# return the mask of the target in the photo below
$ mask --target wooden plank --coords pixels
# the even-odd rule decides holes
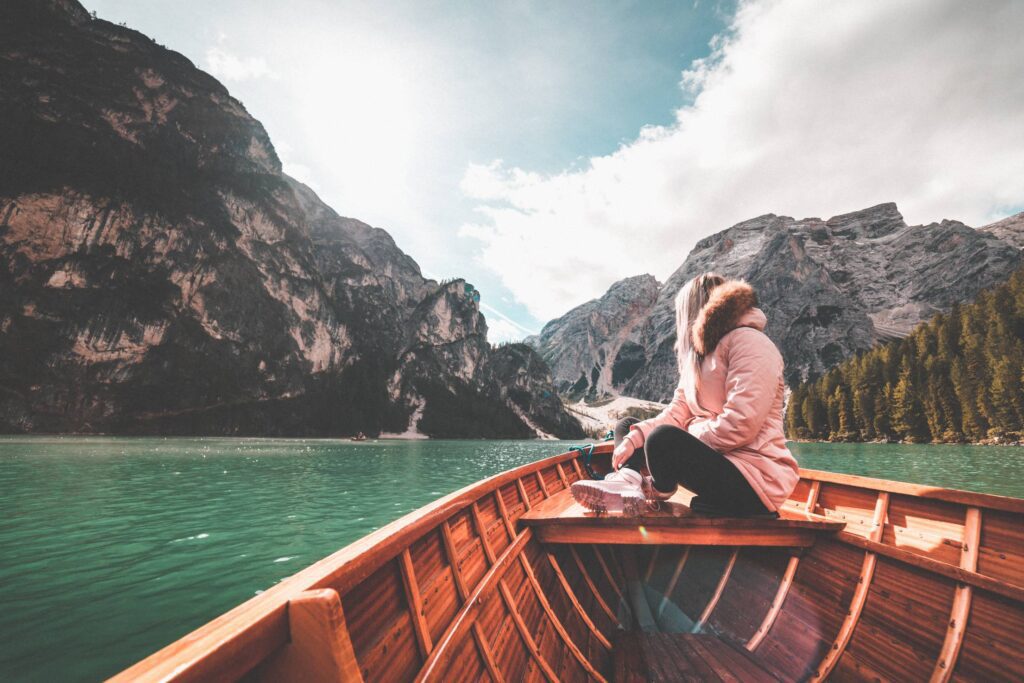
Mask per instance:
[[[559,678],[542,655],[538,646],[522,618],[514,599],[503,579],[499,579],[498,588],[514,623],[534,660],[551,683],[559,683]]]
[[[651,555],[647,568],[644,575],[644,581],[649,582],[653,574],[658,556],[659,556],[660,546],[654,546]]]
[[[990,511],[984,515],[978,561],[976,572],[1011,585],[1024,586],[1024,516],[1000,511]]]
[[[580,603],[578,598],[569,583],[556,559],[550,552],[546,552],[547,557],[561,586],[582,620],[601,645],[607,649],[612,649],[612,645],[594,623]]]
[[[500,490],[495,492],[495,496],[499,512],[505,524],[507,531],[513,538],[516,534],[515,528],[503,499]]]
[[[267,681],[286,680],[297,680],[315,682],[325,682],[348,681],[362,683],[363,680],[349,634],[340,599],[336,591],[329,589],[317,589],[304,592],[288,602],[288,611],[290,642],[258,671],[258,679]]]
[[[723,656],[724,652],[721,641],[713,640],[707,637],[692,637],[685,641],[689,646],[694,654],[700,657],[714,672],[715,679],[724,683],[745,683],[734,670],[734,663]]]
[[[542,472],[539,468],[535,473],[540,489],[544,495],[545,499],[550,497],[551,495],[548,490],[542,474]]]
[[[692,633],[699,633],[718,603],[734,567],[739,551],[736,547],[731,553],[728,561],[718,582],[714,592],[692,629]]]
[[[901,494],[926,499],[933,499],[956,503],[966,506],[1020,513],[1024,513],[1024,499],[907,483],[881,479],[801,468],[799,471],[801,478],[813,481],[829,482],[878,491]]]
[[[816,508],[821,489],[821,481],[813,481],[809,483],[807,496],[805,500],[801,502],[795,502],[791,499],[787,500],[783,506],[785,510],[790,511],[796,514],[803,514],[807,516],[817,515]]]
[[[843,654],[857,624],[869,591],[877,560],[877,555],[869,550],[865,554],[857,585],[848,612],[832,645],[810,679],[817,681],[826,680]],[[878,493],[869,536],[869,540],[876,542],[880,539],[882,534],[889,500],[889,493],[883,491]]]
[[[991,681],[1024,681],[1024,623],[1024,605],[1010,603],[999,597],[977,589],[972,596],[969,623],[953,674],[953,680],[986,682]]]
[[[684,550],[665,589],[664,594],[657,611],[656,618],[660,618],[666,608],[671,602],[671,597],[674,591],[680,576],[685,566],[691,549],[688,545]]]
[[[531,538],[531,531],[527,529],[516,537],[487,572],[440,639],[417,676],[416,681],[433,680],[441,680],[458,646],[470,631],[477,617],[484,599],[498,590],[498,583],[513,562]]]
[[[696,636],[688,634],[679,634],[659,633],[649,640],[653,647],[649,645],[644,647],[645,654],[648,658],[648,667],[661,673],[661,680],[669,682],[674,680],[679,662],[685,661],[690,671],[690,681],[721,681],[721,677],[716,675],[715,671],[693,647],[690,643]],[[651,665],[657,662],[656,666]]]
[[[471,513],[477,533],[480,538],[485,555],[489,563],[493,564],[496,559],[495,554],[489,540],[478,506],[475,501],[471,507]],[[500,515],[502,514],[507,524],[509,522],[502,502],[499,506]],[[498,501],[501,501],[500,492],[497,496]]]
[[[571,463],[575,470],[577,474],[579,480],[584,480],[588,478],[584,473],[580,465],[579,461],[578,456],[572,459]]]
[[[745,646],[747,650],[753,652],[758,647],[770,630],[779,614],[793,582],[799,563],[799,555],[791,555],[787,567],[768,611],[761,624]]]
[[[459,559],[452,539],[451,528],[446,519],[441,525],[442,537],[447,558],[453,574],[460,600],[465,601],[469,594],[459,563]]]
[[[635,557],[630,553],[621,559],[624,570],[623,582],[626,590],[626,597],[620,595],[620,602],[629,610],[631,622],[635,627],[642,631],[657,631],[657,625],[644,592],[644,587],[640,580],[640,576]]]
[[[667,545],[742,546],[779,547],[808,547],[813,545],[819,532],[804,528],[784,528],[773,530],[732,529],[706,526],[686,528],[648,527],[642,525],[631,528],[582,527],[575,525],[546,524],[534,527],[538,540],[544,543],[573,544]]]
[[[621,547],[612,545],[605,548],[607,552],[606,558],[614,577],[616,577],[619,586],[624,586],[627,578],[626,568],[628,564],[635,573],[634,576],[639,581],[641,576],[639,569],[638,559],[640,555],[636,549],[627,552]]]
[[[770,681],[774,683],[777,679],[769,673],[746,651],[737,647],[723,639],[708,635],[693,636],[687,640],[709,665],[714,661],[716,673],[721,676],[723,681],[735,681],[739,683],[757,683]]]
[[[521,478],[516,478],[515,483],[518,490],[520,496],[524,504],[527,511],[531,510],[532,506],[528,495],[524,485]]]
[[[944,642],[930,679],[931,683],[946,683],[952,675],[966,629],[972,595],[972,588],[969,584],[957,583],[951,613]],[[965,530],[961,553],[960,568],[972,572],[976,571],[978,558],[981,530],[981,512],[980,508],[970,507],[965,514]]]
[[[613,668],[613,680],[617,683],[647,683],[646,668],[644,663],[640,644],[638,640],[639,636],[636,632],[625,632],[618,637],[614,651]]]
[[[401,574],[408,604],[412,614],[412,621],[417,644],[424,659],[428,658],[433,646],[424,613],[422,601],[412,562],[410,550],[406,548],[401,554]]]
[[[547,598],[525,553],[520,553],[520,560],[535,594],[550,622],[570,652],[590,675],[596,680],[607,683],[605,679],[593,666],[589,659],[584,655],[568,633],[560,619],[556,615]]]
[[[627,681],[651,681],[659,683],[674,681],[713,681],[733,683],[777,683],[777,679],[744,649],[735,647],[727,641],[711,634],[633,633],[622,636],[616,649],[616,679]]]
[[[445,549],[452,569],[460,599],[464,602],[470,595],[460,568],[458,564],[458,559],[452,538],[450,525],[446,519],[441,526]],[[503,683],[504,679],[501,673],[496,666],[490,646],[479,624],[474,622],[472,631],[478,650],[491,678],[498,683]],[[474,520],[479,531],[482,527],[478,507],[476,501],[472,505]],[[480,534],[485,552],[490,550],[485,534]],[[491,564],[495,561],[492,553],[488,553],[488,558]]]
[[[600,546],[595,545],[590,548],[594,554],[606,579],[620,600],[623,600],[623,593],[621,588],[615,578],[600,549]]]
[[[793,554],[790,558],[783,576],[768,611],[758,628],[745,646],[748,651],[753,652],[759,646],[774,624],[781,610],[794,579],[800,560],[800,555]],[[821,488],[821,481],[813,481],[810,486],[804,508],[806,514],[814,514]]]
[[[1014,585],[974,572],[891,546],[869,540],[845,532],[841,532],[835,536],[838,541],[935,573],[989,592],[994,593],[1018,602],[1024,602],[1024,587]]]
[[[562,482],[565,489],[569,488],[570,484],[564,469],[562,463],[556,463],[555,466],[559,477]]]
[[[569,549],[572,556],[588,587],[592,593],[598,605],[609,617],[615,623],[619,623],[619,618],[610,608],[601,595],[575,548],[570,545]]]
[[[574,500],[570,491],[560,491],[536,504],[520,518],[524,525],[541,527],[550,525],[577,526],[582,528],[597,527],[611,529],[633,529],[642,526],[649,530],[665,528],[714,528],[726,530],[746,530],[810,529],[825,532],[838,531],[845,528],[845,522],[789,509],[781,509],[779,519],[748,517],[721,517],[696,514],[684,503],[688,498],[687,494],[677,493],[671,500],[662,502],[658,510],[649,510],[638,516],[629,517],[624,515],[596,513],[585,508]]]
[[[495,683],[504,683],[504,676],[498,668],[496,664],[493,652],[479,623],[475,622],[472,625],[472,630],[477,646],[489,675]]]

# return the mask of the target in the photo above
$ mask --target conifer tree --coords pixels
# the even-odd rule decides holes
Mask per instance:
[[[786,417],[786,432],[794,438],[807,438],[810,434],[803,413],[803,402],[806,397],[807,392],[806,383],[800,383],[791,393],[787,404]]]
[[[801,429],[801,436],[835,439],[868,438],[898,438],[913,441],[947,441],[978,440],[995,437],[1024,440],[1024,269],[1015,272],[1005,284],[980,293],[974,303],[952,306],[948,314],[940,314],[914,329],[906,338],[887,343],[834,367],[816,380],[794,387],[787,416],[787,428],[792,436]]]
[[[901,365],[900,377],[892,391],[892,426],[897,435],[902,438],[914,442],[926,440],[930,435],[923,413],[923,408],[917,384],[915,380],[910,356],[905,356]]]

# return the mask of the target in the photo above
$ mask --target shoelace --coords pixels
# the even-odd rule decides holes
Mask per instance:
[[[581,452],[584,456],[583,460],[584,468],[591,479],[596,480],[600,480],[604,479],[604,476],[599,474],[594,471],[591,465],[592,454],[595,447],[593,443],[580,446],[570,446],[568,450],[573,451]]]
[[[605,476],[595,472],[592,467],[591,462],[595,444],[588,444],[580,446],[570,446],[569,450],[583,453],[584,457],[584,467],[588,475],[592,480],[603,480]],[[614,430],[609,430],[600,441],[605,442],[614,439]]]

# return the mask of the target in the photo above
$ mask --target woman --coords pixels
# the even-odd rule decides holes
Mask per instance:
[[[636,515],[649,506],[670,497],[680,484],[696,494],[690,505],[694,512],[728,516],[777,516],[777,510],[795,486],[799,478],[797,463],[787,448],[783,430],[783,360],[776,346],[763,332],[767,320],[750,285],[740,280],[727,280],[712,272],[691,279],[676,296],[676,353],[681,379],[670,404],[658,416],[642,421],[626,417],[616,425],[612,464],[615,471],[601,481],[586,480],[573,483],[571,491],[578,502],[590,509]],[[645,463],[650,474],[646,476],[640,472]]]

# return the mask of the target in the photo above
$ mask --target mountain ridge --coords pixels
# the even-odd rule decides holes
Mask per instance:
[[[659,289],[656,300],[632,329],[617,332],[639,339],[644,358],[630,378],[601,387],[594,396],[619,394],[658,402],[669,399],[678,379],[673,349],[675,337],[674,296],[687,280],[702,272],[715,271],[729,277],[744,278],[753,284],[769,320],[766,332],[779,346],[785,359],[787,384],[817,376],[838,362],[881,341],[903,336],[915,325],[956,302],[968,301],[981,289],[1006,279],[1022,262],[1021,251],[1004,236],[949,220],[918,226],[907,225],[895,204],[891,202],[825,219],[765,214],[739,223],[700,240],[680,266]],[[565,353],[545,340],[545,330],[587,325],[584,319],[595,315],[583,305],[548,323],[533,344],[552,367],[555,386],[570,387],[595,369],[571,360],[583,352]],[[590,326],[586,340],[591,358],[607,341],[599,331]],[[1008,230],[1019,224],[1002,222],[997,227]],[[562,389],[572,399],[577,395]]]
[[[20,160],[0,168],[0,431],[166,434],[325,435],[419,431],[434,436],[518,437],[583,435],[578,423],[561,405],[544,399],[554,392],[541,359],[518,355],[528,377],[515,398],[508,394],[511,368],[505,353],[493,353],[474,287],[460,279],[440,284],[424,277],[414,259],[400,249],[386,231],[337,214],[310,189],[285,175],[267,132],[217,80],[139,32],[94,18],[75,0],[15,0],[0,11],[0,157]]]

